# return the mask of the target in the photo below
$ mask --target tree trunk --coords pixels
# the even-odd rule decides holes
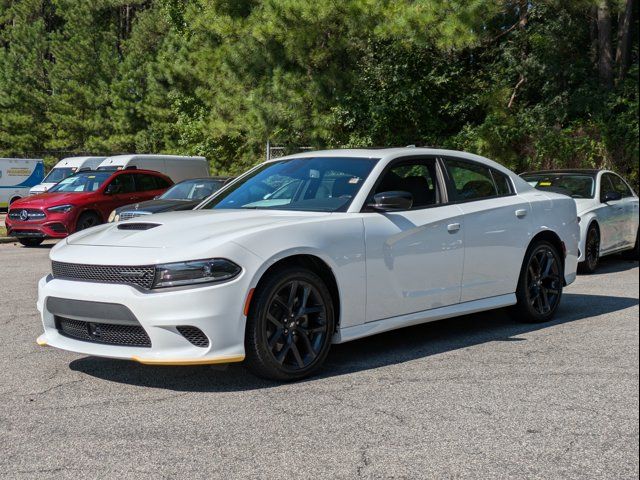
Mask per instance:
[[[625,9],[619,14],[618,31],[618,37],[615,62],[616,62],[617,76],[617,80],[619,81],[623,79],[627,73],[630,62],[631,33],[631,26],[633,11],[633,0],[626,0],[625,5]]]
[[[524,33],[527,27],[529,8],[528,0],[519,0],[518,5],[519,19],[518,24],[518,28],[521,33],[521,37],[520,40],[522,43],[520,55],[521,59],[520,72],[518,81],[513,89],[512,94],[508,103],[507,108],[510,109],[513,107],[519,89],[526,81],[525,71],[528,52],[528,47],[527,40]]]
[[[613,65],[611,35],[611,18],[608,0],[601,0],[598,6],[597,16],[598,28],[598,67],[600,82],[606,87],[610,89],[613,85]]]

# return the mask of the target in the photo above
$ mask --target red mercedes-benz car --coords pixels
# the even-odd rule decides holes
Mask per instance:
[[[170,178],[157,171],[133,170],[109,171],[82,171],[63,180],[45,193],[16,201],[11,206],[5,221],[8,235],[17,237],[24,246],[37,246],[46,238],[63,238],[74,232],[97,225],[106,221],[111,211],[120,206],[151,199],[162,193],[174,183]]]

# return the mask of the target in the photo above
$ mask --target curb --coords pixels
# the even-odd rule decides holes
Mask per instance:
[[[18,242],[18,239],[14,237],[0,237],[0,244],[6,244],[11,243]]]

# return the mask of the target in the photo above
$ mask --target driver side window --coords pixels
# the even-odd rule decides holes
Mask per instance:
[[[410,193],[413,199],[412,209],[419,209],[438,204],[440,196],[438,191],[435,160],[420,159],[403,162],[392,167],[385,173],[381,181],[376,188],[374,194],[392,191],[402,191]]]

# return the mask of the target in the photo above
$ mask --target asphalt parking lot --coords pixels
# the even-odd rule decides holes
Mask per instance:
[[[470,316],[409,328],[334,347],[321,375],[301,383],[278,384],[255,379],[239,365],[224,367],[149,367],[127,362],[87,357],[34,344],[42,329],[35,305],[37,279],[49,272],[48,246],[31,250],[10,244],[0,246],[0,477],[5,478],[555,478],[638,478],[638,421],[638,263],[615,258],[605,260],[598,275],[582,276],[566,292],[556,321],[543,325],[521,325],[502,311]]]

